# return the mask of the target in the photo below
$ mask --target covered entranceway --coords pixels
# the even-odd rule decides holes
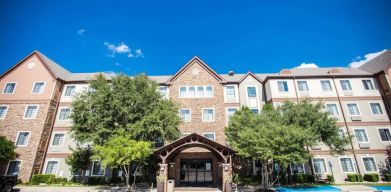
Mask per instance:
[[[235,152],[230,148],[195,133],[194,133],[177,140],[156,150],[155,153],[161,160],[159,175],[160,180],[165,184],[164,189],[157,190],[163,192],[170,191],[173,187],[171,186],[175,183],[175,187],[217,187],[226,192],[225,187],[225,183],[231,183],[232,177],[231,155]]]

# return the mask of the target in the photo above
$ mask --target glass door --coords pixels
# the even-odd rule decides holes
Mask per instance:
[[[208,159],[209,160],[192,160],[182,159],[181,161],[180,178],[180,183],[189,186],[205,186],[212,183],[213,181],[212,160]]]

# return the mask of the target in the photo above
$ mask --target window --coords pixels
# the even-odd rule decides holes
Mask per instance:
[[[391,137],[390,130],[387,128],[380,128],[382,129],[378,129],[380,137],[382,141],[391,141]]]
[[[366,132],[366,130],[364,129],[355,129],[354,132],[355,132],[355,136],[357,140],[359,143],[362,142],[368,142],[368,138]]]
[[[344,138],[345,136],[344,130],[341,128],[338,130],[338,133],[339,137]]]
[[[370,104],[371,111],[373,115],[382,115],[383,113],[383,111],[381,107],[380,103],[370,103],[369,106]]]
[[[305,172],[304,173],[304,168],[303,164],[291,164],[291,170],[292,174],[304,174]]]
[[[2,105],[0,107],[0,119],[5,119],[8,109],[8,106]]]
[[[201,98],[204,97],[204,87],[200,86],[198,87],[197,88],[197,97]]]
[[[204,133],[203,136],[213,141],[215,141],[215,133]]]
[[[168,99],[168,87],[166,86],[159,86],[158,90],[162,97],[162,98],[167,99]]]
[[[182,98],[186,97],[186,92],[187,88],[185,87],[180,87],[180,95],[179,93],[180,98]]]
[[[12,94],[14,92],[16,85],[16,83],[6,83],[6,84],[3,91],[4,94]]]
[[[209,97],[213,97],[213,90],[212,86],[207,86],[206,89],[206,95],[204,96]]]
[[[256,87],[247,87],[247,93],[248,97],[256,97],[257,93],[256,92]]]
[[[321,83],[322,91],[332,91],[332,89],[331,84],[329,80],[321,80]]]
[[[192,97],[191,98],[195,97],[195,87],[189,87],[188,90],[189,88],[189,92],[188,97]]]
[[[68,85],[68,87],[67,85],[65,91],[64,96],[74,96],[75,94],[75,92],[76,86],[72,86]]]
[[[203,108],[202,114],[203,112],[202,117],[202,121],[205,122],[209,122],[214,121],[214,109],[208,108],[204,109]]]
[[[235,98],[235,87],[233,86],[227,86],[225,87],[226,89],[226,98],[231,99]]]
[[[372,82],[372,80],[362,80],[362,83],[365,90],[374,90],[374,86]]]
[[[21,162],[22,161],[12,160],[14,161],[10,161],[8,167],[6,175],[18,175],[20,170]]]
[[[354,172],[354,168],[353,166],[352,159],[350,158],[340,158],[341,167],[343,172]]]
[[[326,170],[325,160],[324,159],[316,158],[314,159],[313,160],[314,169],[315,173],[319,174],[320,173],[324,173],[328,172]]]
[[[44,89],[44,87],[45,83],[43,82],[36,82],[34,85],[32,93],[36,94],[40,94],[43,93]]]
[[[52,146],[57,146],[55,147],[62,146],[63,144],[63,143],[65,135],[64,133],[55,133],[53,137]]]
[[[326,104],[326,108],[329,114],[334,116],[338,116],[339,114],[338,109],[336,104]]]
[[[52,174],[56,175],[58,166],[58,161],[49,161],[48,160],[46,169],[45,173],[48,174]]]
[[[98,175],[96,176],[104,175],[104,170],[103,166],[102,166],[100,161],[93,161],[92,175]]]
[[[227,111],[227,116],[228,122],[230,120],[233,115],[234,115],[237,110],[236,108],[228,108]]]
[[[24,119],[32,119],[36,118],[38,109],[38,105],[29,105],[26,107],[25,116],[24,114]]]
[[[180,111],[180,115],[181,119],[185,122],[190,122],[191,120],[191,113],[189,109],[181,109]]]
[[[340,80],[341,87],[343,91],[351,91],[352,90],[351,85],[349,80]]]
[[[308,88],[307,81],[297,81],[298,89],[299,91],[303,92],[304,91],[308,91],[309,89]]]
[[[287,81],[277,81],[278,85],[278,88],[279,92],[287,92],[288,90],[288,86]]]
[[[357,116],[360,115],[360,112],[357,104],[355,103],[348,103],[347,106],[348,111],[349,115],[353,116]]]
[[[255,114],[259,114],[259,112],[258,108],[250,108],[251,111]]]
[[[363,157],[363,161],[366,172],[373,172],[377,171],[377,169],[375,161],[373,157]]]
[[[27,146],[29,138],[30,132],[18,132],[16,142],[16,146]]]
[[[70,110],[71,112],[70,108],[61,108],[60,111],[59,117],[58,119],[62,121],[69,120],[70,114]]]

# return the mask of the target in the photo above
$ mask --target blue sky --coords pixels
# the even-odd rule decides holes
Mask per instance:
[[[364,55],[391,48],[391,0],[365,0],[339,1],[327,0],[248,1],[244,0],[234,1],[181,0],[175,1],[106,1],[94,0],[66,1],[2,0],[0,4],[0,34],[1,56],[0,72],[3,72],[34,50],[39,50],[72,72],[112,71],[133,74],[143,72],[152,75],[172,74],[196,54],[220,74],[233,70],[237,73],[244,73],[248,71],[260,73],[277,72],[283,68],[292,68],[303,63],[314,63],[321,67],[346,66],[354,60],[365,59]]]

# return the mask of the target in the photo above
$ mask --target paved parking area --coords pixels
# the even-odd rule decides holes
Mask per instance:
[[[99,189],[98,187],[58,187],[40,186],[15,186],[13,191],[16,192],[93,192],[104,191]]]

